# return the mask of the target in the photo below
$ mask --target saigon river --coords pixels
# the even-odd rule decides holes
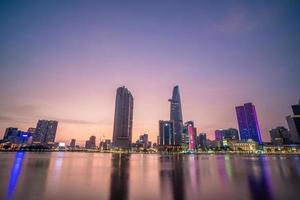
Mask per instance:
[[[223,155],[185,155],[131,154],[95,153],[65,152],[46,152],[42,153],[22,152],[1,152],[0,157],[0,199],[86,199],[137,200],[141,199],[146,200],[193,199],[297,199],[300,195],[300,156],[287,156],[283,155],[269,156]]]

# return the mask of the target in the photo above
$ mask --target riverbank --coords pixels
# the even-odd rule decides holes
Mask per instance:
[[[111,153],[134,154],[149,154],[170,155],[242,155],[255,156],[268,155],[272,156],[276,155],[280,156],[281,155],[299,155],[300,157],[300,152],[270,152],[266,153],[262,152],[260,153],[246,152],[191,152],[187,153],[181,152],[143,152],[123,151],[109,151],[89,150],[63,150],[43,149],[37,149],[33,150],[0,150],[0,152],[35,152],[39,153],[48,152],[67,152],[76,153],[80,152],[81,153],[106,153],[104,154]]]

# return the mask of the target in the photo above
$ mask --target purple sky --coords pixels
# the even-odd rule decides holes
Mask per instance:
[[[135,99],[134,116],[134,141],[140,133],[150,133],[150,139],[155,142],[158,132],[158,120],[169,119],[169,100],[174,85],[180,85],[184,121],[194,120],[199,132],[205,132],[212,136],[215,129],[232,127],[237,128],[235,106],[248,102],[253,102],[257,110],[263,140],[269,140],[268,130],[279,125],[286,125],[285,116],[291,114],[290,105],[296,103],[300,97],[300,1],[250,1],[154,1],[68,1],[52,1],[0,1],[0,136],[4,133],[6,127],[14,126],[25,130],[29,127],[35,127],[37,119],[59,119],[57,141],[68,141],[74,137],[81,143],[91,135],[95,135],[99,141],[100,137],[111,138],[116,88],[125,85],[132,93]]]

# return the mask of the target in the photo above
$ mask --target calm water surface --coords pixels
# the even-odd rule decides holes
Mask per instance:
[[[252,156],[190,155],[175,155],[117,154],[83,153],[66,153],[62,152],[54,153],[22,153],[0,153],[0,199],[109,199],[160,200],[176,199],[180,200],[189,199],[300,199],[300,156],[266,156],[256,157]]]

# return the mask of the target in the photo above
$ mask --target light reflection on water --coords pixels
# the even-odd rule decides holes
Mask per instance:
[[[23,162],[23,160],[25,153],[21,152],[17,152],[19,153],[16,153],[14,162],[11,170],[9,182],[7,191],[6,200],[8,200],[12,199],[12,196],[18,180],[18,178],[20,174]]]
[[[157,155],[135,154],[108,154],[86,153],[26,153],[20,152],[18,153],[0,153],[0,174],[2,178],[0,184],[0,199],[107,199],[111,200],[148,199],[178,200],[191,199],[223,199],[227,198],[234,199],[298,199],[300,192],[298,188],[300,184],[300,159],[296,156],[258,156],[202,155]]]

